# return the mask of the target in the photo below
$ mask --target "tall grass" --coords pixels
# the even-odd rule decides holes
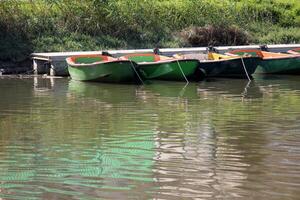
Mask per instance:
[[[182,40],[180,33],[190,27],[236,27],[243,32],[247,32],[247,37],[244,41],[258,43],[300,43],[299,31],[300,25],[300,0],[221,0],[153,0],[149,1],[143,0],[29,0],[8,0],[0,2],[0,60],[21,60],[27,57],[33,51],[58,51],[89,50],[127,48],[135,48],[181,46],[186,45]],[[221,40],[220,45],[232,44],[232,41]]]

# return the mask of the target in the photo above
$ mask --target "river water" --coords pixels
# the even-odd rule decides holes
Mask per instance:
[[[300,199],[300,76],[269,76],[256,78],[252,81],[236,79],[211,79],[199,83],[157,82],[143,86],[93,83],[73,81],[67,78],[23,77],[19,78],[7,77],[0,78],[0,198],[5,199],[242,199]]]

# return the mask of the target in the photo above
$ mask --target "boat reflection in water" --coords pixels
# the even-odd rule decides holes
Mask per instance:
[[[175,83],[155,82],[155,84],[144,86],[141,90],[142,98],[145,103],[145,107],[151,107],[157,116],[157,129],[158,133],[155,142],[157,155],[155,163],[154,172],[156,183],[159,187],[159,194],[174,198],[203,197],[220,197],[225,194],[218,195],[215,191],[229,191],[233,197],[244,191],[238,187],[242,187],[249,174],[243,172],[247,171],[250,165],[243,159],[245,155],[239,146],[235,147],[228,140],[232,131],[225,128],[232,123],[232,119],[231,114],[245,112],[245,114],[248,110],[241,97],[250,99],[262,97],[258,87],[244,80],[225,80],[206,82],[185,84],[181,83]],[[245,128],[248,128],[249,123],[245,121],[239,121],[239,115],[236,115],[236,122]],[[226,84],[232,84],[233,88],[228,87]],[[245,95],[245,88],[250,92]],[[229,114],[228,108],[233,109]],[[233,172],[228,173],[228,170]]]
[[[1,96],[0,101],[0,198],[9,199],[133,199],[137,197],[141,199],[230,199],[241,198],[274,199],[299,199],[299,164],[300,100],[299,79],[288,77],[256,78],[249,83],[247,80],[231,79],[210,79],[199,83],[159,82],[143,86],[77,82],[68,79],[38,80],[37,85],[33,79],[0,79]]]
[[[33,86],[34,90],[33,91],[35,96],[45,96],[49,95],[58,96],[62,95],[65,96],[68,89],[68,79],[62,77],[46,76],[34,76],[33,79]]]
[[[212,78],[199,83],[198,92],[199,96],[205,98],[216,96],[221,96],[225,98],[228,97],[228,98],[245,99],[251,99],[260,98],[262,95],[257,84],[255,80],[249,81],[245,79],[212,79]]]
[[[136,93],[139,86],[130,84],[127,85],[123,84],[113,84],[94,82],[85,82],[73,80],[70,80],[68,86],[68,91],[69,97],[71,96],[75,96],[78,98],[86,98],[92,100],[96,100],[101,102],[105,102],[111,104],[126,103],[135,102],[136,98]]]

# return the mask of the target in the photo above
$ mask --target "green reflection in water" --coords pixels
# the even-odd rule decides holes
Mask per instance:
[[[259,198],[271,197],[270,193],[283,198],[297,199],[299,184],[295,178],[300,162],[297,158],[300,108],[300,87],[298,77],[256,77],[252,82],[236,79],[212,79],[198,83],[156,82],[142,86],[77,82],[66,79],[14,79],[0,79],[1,96],[0,101],[0,197],[22,199],[25,197],[41,199],[46,198],[78,198],[131,199],[138,196],[143,199],[156,198],[178,199],[187,198],[223,198],[246,197],[253,194]]]
[[[31,190],[30,195],[34,196],[39,193],[54,193],[76,196],[85,194],[75,187],[100,188],[113,189],[120,188],[128,190],[139,182],[152,182],[152,169],[154,153],[154,142],[153,138],[155,133],[152,129],[154,125],[151,121],[152,115],[144,116],[141,121],[137,113],[131,112],[135,97],[136,87],[113,88],[109,85],[93,86],[88,87],[84,84],[73,85],[63,80],[56,80],[55,85],[67,87],[68,93],[62,92],[67,88],[57,87],[60,90],[43,88],[29,93],[25,90],[23,96],[27,95],[29,107],[23,107],[22,103],[11,102],[9,97],[2,99],[1,106],[3,119],[0,124],[1,140],[0,146],[2,159],[0,177],[3,197],[9,197],[5,194],[10,194],[14,198],[19,198],[25,195],[24,191]],[[123,97],[118,99],[111,91],[112,90]],[[22,91],[23,84],[13,86]],[[12,105],[8,110],[4,105]],[[23,190],[19,188],[28,188]]]

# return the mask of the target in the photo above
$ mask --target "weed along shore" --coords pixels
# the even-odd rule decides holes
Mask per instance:
[[[22,1],[11,0],[9,1],[0,1],[0,68],[10,73],[16,73],[22,69],[12,70],[13,66],[17,68],[27,63],[31,54],[37,52],[100,51],[106,49],[138,49],[169,48],[246,45],[253,44],[295,44],[300,43],[300,35],[299,0],[286,1],[282,0],[276,0],[272,1],[264,0],[259,1],[255,0],[240,1],[232,0],[217,1],[205,0],[201,1],[185,0],[161,1],[157,0],[149,1],[132,1],[116,0],[98,1],[88,0],[83,2],[66,0],[58,1],[48,1],[40,0],[32,1],[26,0]]]

